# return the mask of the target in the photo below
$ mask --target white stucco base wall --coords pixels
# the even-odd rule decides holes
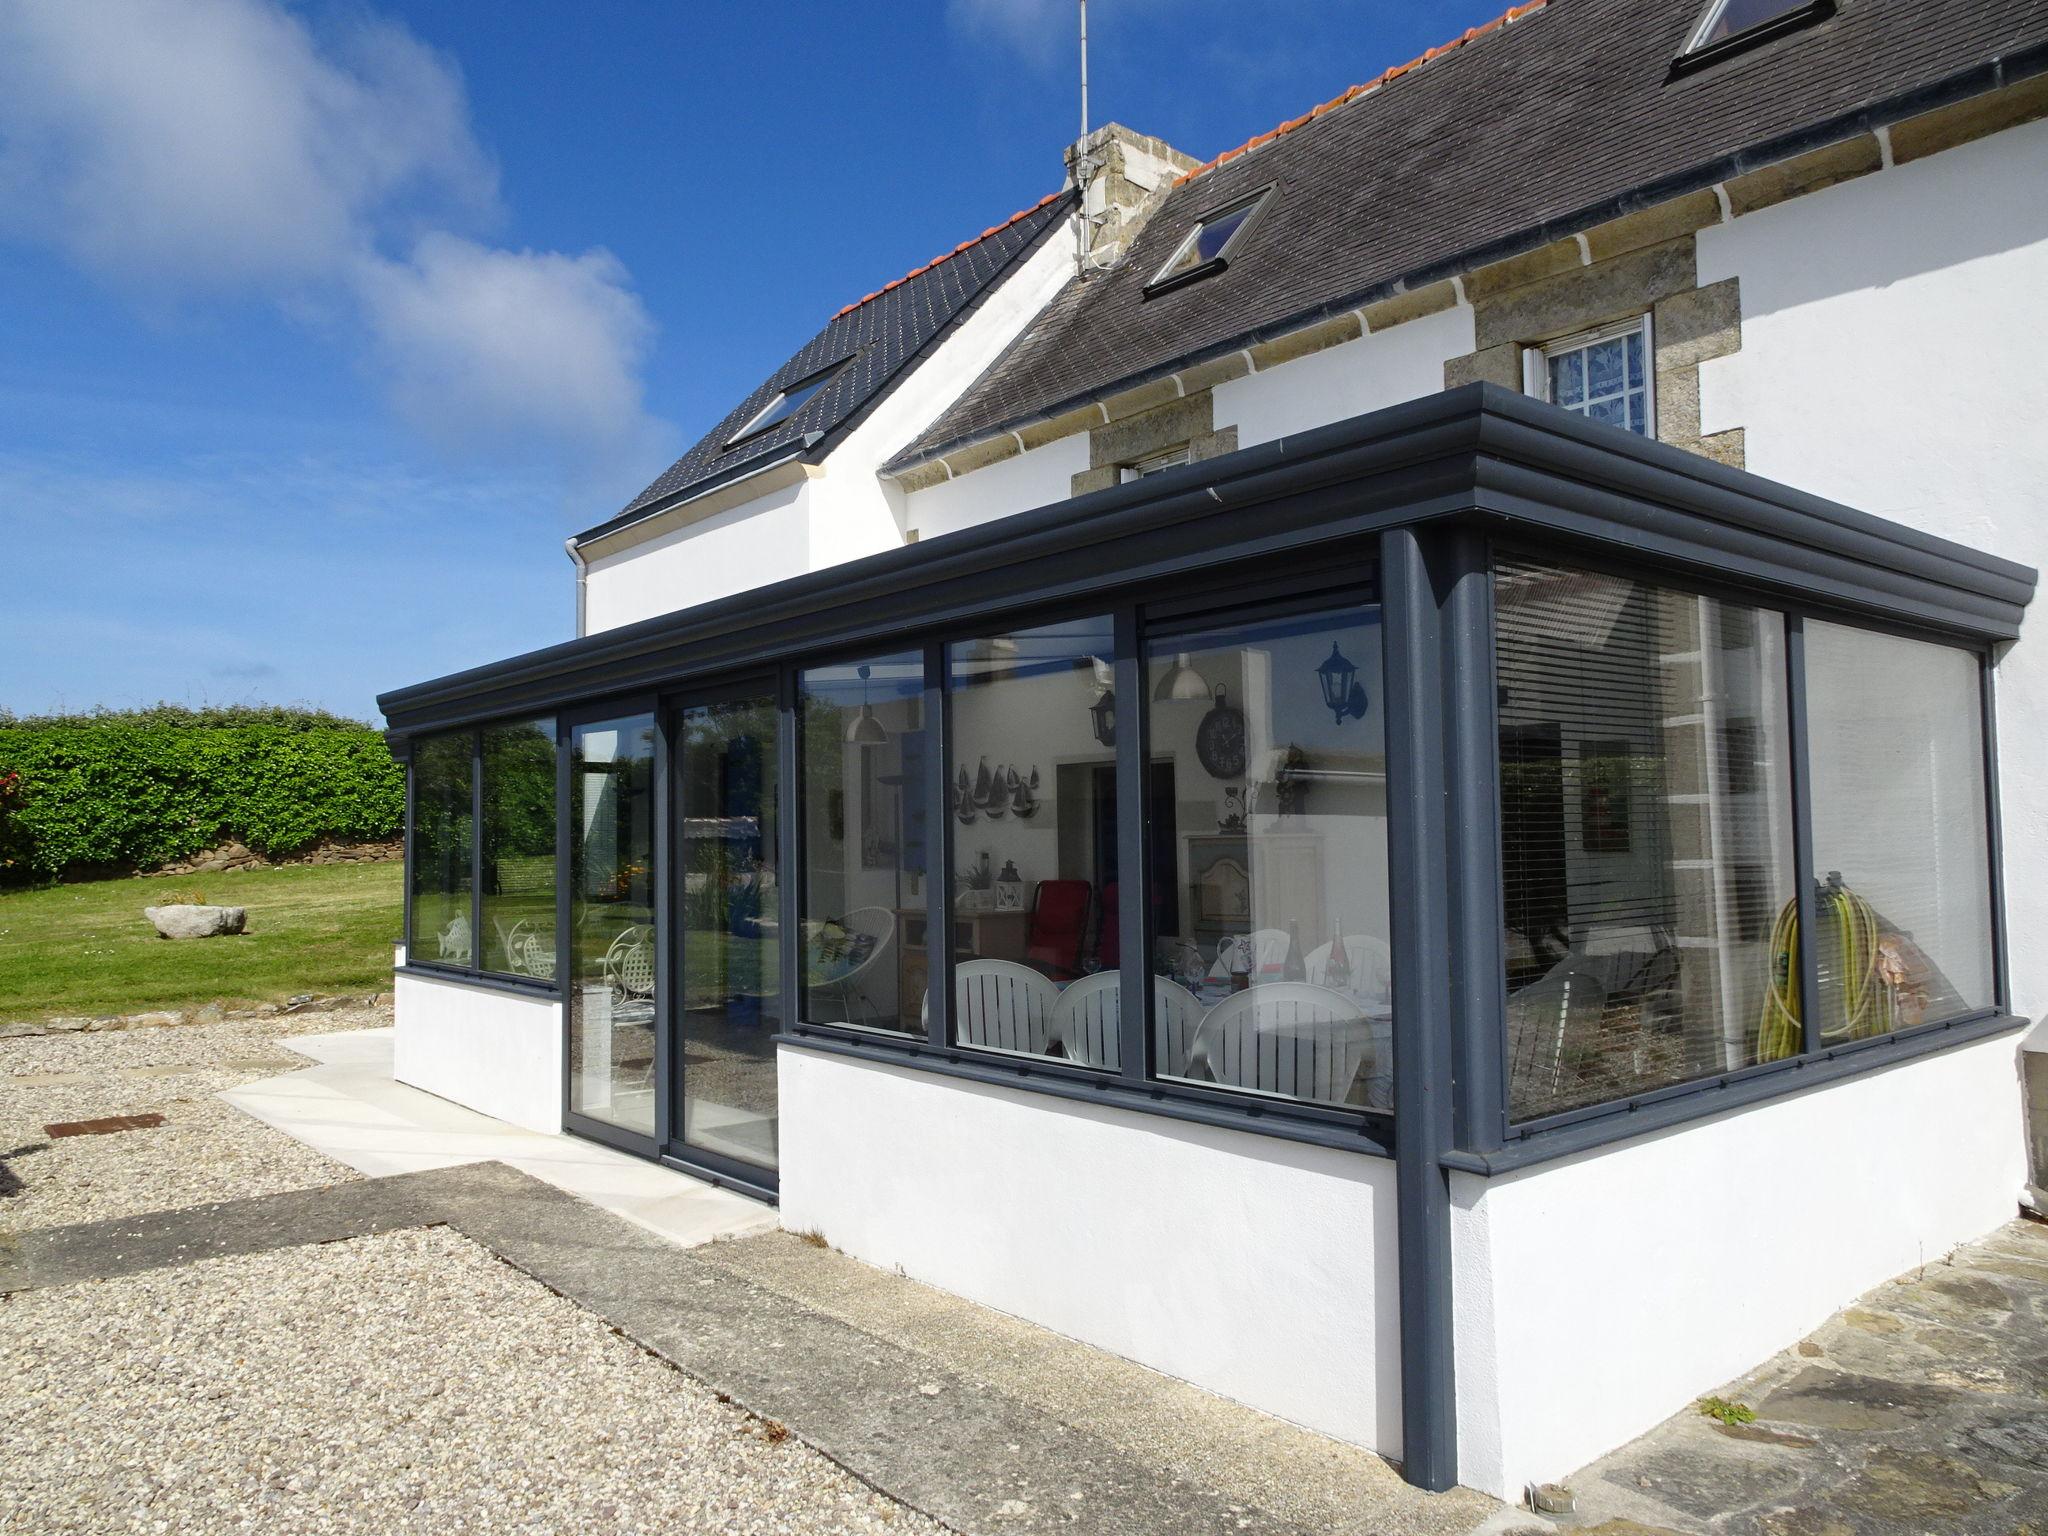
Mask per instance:
[[[1567,1475],[1795,1342],[1860,1294],[2012,1219],[2025,1174],[2017,1036],[2007,1035],[1533,1171],[1490,1180],[1455,1174],[1452,1189],[1460,1481],[1504,1497]]]
[[[395,976],[394,1076],[397,1080],[523,1128],[550,1134],[562,1130],[562,1022],[559,1002],[414,975]]]
[[[780,1052],[782,1222],[790,1231],[816,1231],[849,1254],[1045,1326],[1304,1426],[1396,1456],[1400,1453],[1398,1300],[1393,1165],[1384,1160],[786,1047]]]

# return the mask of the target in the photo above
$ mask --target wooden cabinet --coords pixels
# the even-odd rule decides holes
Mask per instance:
[[[956,957],[977,957],[1021,961],[1026,954],[1030,916],[1027,911],[988,911],[956,913],[953,924],[954,952]],[[925,908],[895,909],[902,941],[899,947],[899,995],[906,1007],[925,993],[929,972],[927,935],[928,915]]]

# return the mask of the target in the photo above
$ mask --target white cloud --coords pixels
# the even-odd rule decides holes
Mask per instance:
[[[488,248],[448,234],[432,234],[420,240],[408,262],[367,261],[356,277],[362,302],[398,405],[410,420],[439,439],[463,447],[484,447],[508,433],[548,432],[626,457],[644,458],[661,430],[646,421],[638,369],[652,340],[653,326],[617,258],[600,249],[579,256]]]
[[[654,329],[621,264],[601,248],[581,255],[491,249],[473,240],[499,218],[496,169],[472,132],[465,89],[455,65],[397,24],[362,13],[317,31],[274,0],[0,0],[0,233],[55,246],[85,267],[152,295],[263,295],[297,317],[337,296],[358,305],[398,409],[443,441],[530,445],[638,474],[667,430],[644,413],[638,376]]]
[[[977,37],[992,39],[1042,64],[1077,47],[1078,17],[1074,0],[948,0],[947,16],[951,25]]]

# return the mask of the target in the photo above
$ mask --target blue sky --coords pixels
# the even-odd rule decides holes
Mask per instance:
[[[0,531],[7,554],[0,618],[0,707],[22,713],[154,702],[309,702],[370,718],[378,691],[569,637],[574,625],[565,536],[610,515],[840,307],[1055,189],[1077,121],[1073,0],[855,0],[810,4],[196,0],[0,0]],[[1090,7],[1092,109],[1206,158],[1496,13],[1503,0],[1366,3],[1332,0],[1094,0]]]

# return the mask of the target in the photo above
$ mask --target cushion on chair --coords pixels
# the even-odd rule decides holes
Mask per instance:
[[[1027,937],[1026,961],[1060,980],[1079,975],[1087,929],[1092,893],[1091,883],[1083,880],[1041,880],[1036,888]]]

